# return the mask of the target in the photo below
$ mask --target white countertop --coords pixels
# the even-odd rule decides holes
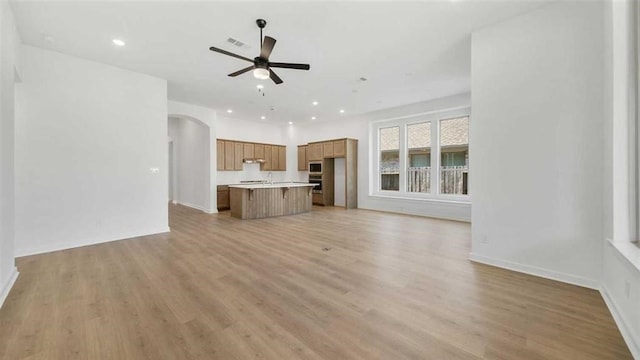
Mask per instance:
[[[312,187],[318,184],[303,183],[299,182],[282,182],[284,183],[262,184],[237,184],[227,185],[231,188],[250,189],[257,189],[276,188],[280,188],[303,187]]]

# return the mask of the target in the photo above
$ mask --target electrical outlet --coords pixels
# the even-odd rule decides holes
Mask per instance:
[[[488,238],[486,234],[481,234],[481,237],[480,242],[483,244],[488,244],[489,242]]]
[[[625,295],[627,299],[630,297],[630,289],[631,285],[629,281],[625,281]]]

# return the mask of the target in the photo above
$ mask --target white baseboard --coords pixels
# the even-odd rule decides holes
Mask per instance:
[[[16,267],[14,267],[11,274],[8,279],[6,283],[2,286],[0,293],[0,308],[1,308],[9,294],[9,293],[16,281],[18,277],[19,273]]]
[[[107,237],[102,237],[91,239],[87,239],[80,241],[50,244],[36,247],[20,249],[16,249],[16,257],[21,257],[56,251],[63,250],[108,242],[121,240],[138,237],[151,235],[170,232],[169,227],[164,227],[162,228],[118,234]]]
[[[613,298],[609,295],[609,291],[607,289],[604,285],[600,288],[600,292],[605,302],[613,317],[615,322],[619,329],[634,359],[640,359],[640,344],[637,343],[632,331],[624,320],[624,318],[621,314],[618,307]]]
[[[198,210],[202,211],[209,214],[215,213],[218,211],[212,211],[211,209],[207,209],[199,205],[189,203],[180,201],[178,201],[173,203],[178,204],[185,206]]]
[[[472,261],[488,265],[490,265],[536,276],[588,288],[596,290],[600,290],[599,282],[594,280],[581,277],[570,274],[553,271],[533,266],[497,259],[471,253],[469,257]]]

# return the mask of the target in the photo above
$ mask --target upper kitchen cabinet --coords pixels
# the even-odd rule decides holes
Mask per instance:
[[[234,170],[234,161],[235,157],[234,150],[234,142],[225,140],[224,143],[224,170]]]
[[[278,146],[278,165],[279,165],[277,170],[282,171],[286,171],[286,146]]]
[[[322,143],[323,147],[323,158],[330,158],[334,157],[333,142],[334,141],[327,141]]]
[[[333,156],[336,157],[345,157],[346,155],[346,139],[342,139],[340,140],[335,140],[331,143],[333,143]]]
[[[271,145],[271,164],[272,162],[271,169],[272,171],[276,171],[280,170],[279,159],[279,146],[275,145]]]
[[[216,139],[217,159],[217,170],[221,171],[226,170],[232,170],[239,171],[243,170],[244,162],[245,159],[259,160],[265,160],[259,164],[262,171],[286,171],[286,146],[279,145],[263,144],[230,140]]]
[[[323,158],[323,144],[321,143],[310,143],[308,144],[307,153],[307,161],[313,161],[322,160]]]
[[[244,143],[243,146],[243,155],[244,159],[254,159],[254,144],[252,143]]]
[[[234,170],[241,170],[243,169],[243,165],[244,149],[243,143],[238,142],[234,142]]]
[[[300,171],[307,171],[307,150],[308,146],[306,145],[300,145],[298,146],[297,159],[297,169]]]
[[[263,144],[255,144],[254,147],[254,155],[256,159],[264,159],[265,153],[265,145]]]
[[[269,171],[273,170],[272,167],[272,150],[271,152],[272,145],[264,145],[264,158],[265,162],[261,164],[261,170],[264,171]]]
[[[217,164],[217,170],[225,170],[225,153],[224,149],[225,145],[224,146],[224,141],[220,140],[216,140]]]

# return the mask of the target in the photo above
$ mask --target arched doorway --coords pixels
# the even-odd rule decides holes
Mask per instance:
[[[168,180],[169,188],[168,192],[171,202],[180,204],[211,213],[213,208],[211,185],[211,144],[210,129],[208,125],[198,119],[184,115],[170,115],[168,119],[168,146],[169,152],[168,156],[169,162]]]

